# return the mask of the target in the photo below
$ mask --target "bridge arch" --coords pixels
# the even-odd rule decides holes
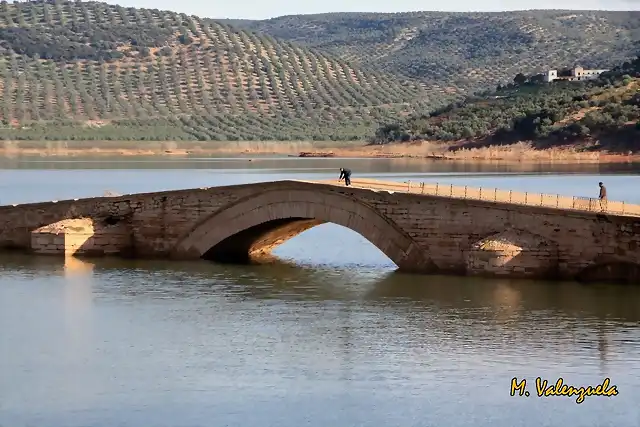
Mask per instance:
[[[173,248],[172,256],[176,258],[205,258],[224,262],[245,263],[255,256],[268,253],[281,243],[319,224],[332,223],[346,227],[360,234],[378,248],[402,270],[429,272],[434,266],[417,243],[394,223],[371,206],[354,198],[333,192],[312,190],[271,190],[252,196],[223,208],[200,223]]]

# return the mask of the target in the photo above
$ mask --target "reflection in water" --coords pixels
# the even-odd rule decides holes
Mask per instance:
[[[94,259],[90,262],[73,258],[62,259],[3,254],[0,258],[3,267],[26,273],[36,269],[44,274],[65,269],[69,302],[76,309],[90,309],[91,282],[96,274],[114,280],[108,287],[98,284],[94,291],[142,297],[146,295],[161,298],[187,298],[216,294],[220,291],[229,291],[228,296],[235,298],[324,301],[362,301],[422,304],[432,303],[454,309],[485,306],[503,310],[502,314],[510,318],[522,311],[558,311],[570,316],[589,316],[601,319],[640,322],[640,287],[606,284],[587,285],[574,282],[561,283],[520,280],[417,275],[385,270],[374,271],[360,270],[356,267],[345,269],[339,267],[302,265],[292,260],[274,260],[271,264],[257,265],[231,265],[205,262],[153,260],[128,260],[113,258]]]
[[[107,259],[82,260],[4,255],[0,258],[0,306],[4,328],[0,328],[0,345],[17,353],[5,353],[0,372],[10,388],[0,385],[6,411],[0,420],[9,425],[70,426],[139,425],[140,421],[159,426],[188,425],[262,425],[258,419],[271,421],[267,425],[352,425],[466,425],[471,418],[490,420],[479,425],[529,425],[556,425],[557,419],[541,410],[540,401],[519,400],[508,397],[509,378],[542,375],[553,380],[560,375],[575,383],[597,383],[606,374],[626,392],[612,401],[591,399],[586,407],[564,399],[545,402],[585,426],[595,415],[628,427],[629,415],[637,416],[632,394],[640,389],[639,288],[411,275],[384,269],[300,266],[288,261],[256,266],[217,265],[205,262],[177,262]],[[42,329],[42,325],[56,322],[55,308],[64,310],[65,329]],[[28,355],[37,348],[46,348],[43,358]],[[61,292],[61,303],[56,303],[55,293]],[[30,321],[20,314],[35,313]],[[32,311],[47,304],[49,310]],[[27,344],[19,336],[33,337]]]
[[[169,157],[147,156],[128,157],[116,156],[84,157],[65,157],[17,156],[13,157],[0,157],[0,169],[49,170],[111,169],[215,169],[230,172],[244,170],[262,173],[277,171],[316,170],[327,170],[336,171],[347,163],[353,169],[359,172],[391,174],[404,173],[449,173],[458,174],[481,173],[562,173],[607,174],[626,173],[637,174],[640,170],[640,163],[623,163],[601,164],[597,163],[583,164],[578,163],[558,164],[517,162],[513,163],[489,162],[448,162],[426,159],[400,158],[354,158],[350,159],[336,158],[296,158],[276,156],[212,157],[186,156],[173,156]]]
[[[91,313],[93,301],[92,288],[92,280],[94,264],[79,259],[74,257],[64,257],[64,264],[65,281],[64,292],[64,307],[66,326],[66,331],[69,336],[69,340],[73,347],[69,349],[69,355],[73,357],[82,356],[80,347],[87,342],[91,328]]]
[[[607,362],[608,344],[607,339],[606,332],[602,325],[598,325],[598,349],[600,356],[601,363],[601,367],[603,370]]]
[[[91,375],[83,369],[83,361],[90,357],[95,350],[95,344],[92,338],[93,327],[92,320],[93,298],[92,290],[93,272],[94,264],[74,257],[66,257],[62,260],[65,278],[63,288],[64,333],[59,335],[65,344],[60,355],[62,364],[76,367],[59,378],[59,389],[78,402],[86,398],[88,388],[96,392],[100,384],[92,383],[87,384],[87,379]]]
[[[193,262],[61,258],[0,254],[0,426],[76,427],[150,426],[244,426],[313,427],[362,425],[367,427],[482,426],[554,426],[564,424],[591,427],[595,418],[602,425],[637,427],[640,417],[636,396],[640,390],[640,287],[599,284],[556,283],[411,275],[395,272],[393,264],[361,236],[330,224],[318,226],[283,244],[274,253],[282,259],[267,265],[240,266]],[[1,202],[102,194],[105,183],[116,193],[150,191],[172,186],[182,188],[313,176],[321,178],[333,176],[343,160],[305,162],[261,160],[271,171],[241,164],[247,160],[221,160],[224,169],[210,170],[189,162],[191,170],[36,171],[3,170]],[[552,382],[561,376],[574,385],[597,384],[608,375],[621,391],[615,398],[590,398],[579,406],[571,398],[528,399],[508,396],[512,377],[533,379],[540,375]],[[455,173],[457,168],[433,165],[349,160],[349,166],[360,174],[379,174],[384,167],[398,179],[436,171]],[[544,186],[569,192],[588,191],[599,176],[547,177],[504,177],[505,186]],[[606,178],[611,190],[627,200],[638,196],[629,181],[638,179],[630,173]],[[475,177],[489,184],[496,177]]]

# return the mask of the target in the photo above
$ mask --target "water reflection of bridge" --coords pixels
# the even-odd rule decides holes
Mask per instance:
[[[300,267],[290,263],[249,266],[222,266],[203,263],[173,263],[148,261],[94,260],[94,269],[81,269],[82,275],[94,276],[93,282],[99,282],[101,273],[140,274],[139,278],[131,277],[132,286],[100,290],[104,292],[129,293],[137,298],[155,298],[160,293],[165,298],[218,298],[222,292],[231,302],[252,299],[290,300],[330,305],[338,323],[343,358],[348,358],[355,339],[352,325],[354,316],[375,312],[386,318],[392,317],[397,327],[423,330],[428,338],[452,345],[458,340],[508,345],[543,347],[560,352],[577,347],[595,353],[605,363],[613,346],[619,351],[626,346],[637,345],[635,338],[623,339],[632,323],[634,329],[640,321],[640,288],[624,286],[585,286],[575,283],[541,282],[410,275],[397,272],[361,275],[356,271]],[[60,261],[50,259],[14,257],[13,261],[3,258],[3,269],[34,270],[51,274],[64,274]],[[349,377],[349,362],[341,359],[343,375]],[[145,276],[163,277],[161,281],[154,282],[143,279],[143,271]],[[383,322],[376,324],[377,328],[391,327]]]
[[[184,286],[181,292],[212,292],[211,284],[234,286],[238,296],[263,299],[276,298],[290,298],[313,301],[333,300],[337,301],[356,300],[365,303],[386,303],[401,307],[405,305],[425,307],[435,304],[455,310],[483,307],[501,309],[503,315],[516,315],[521,311],[535,311],[557,313],[569,318],[591,318],[615,321],[640,322],[640,288],[634,286],[614,285],[585,285],[574,282],[525,281],[505,279],[413,275],[399,272],[368,272],[348,269],[301,266],[294,262],[274,260],[271,264],[242,266],[155,260],[94,259],[90,262],[43,257],[30,257],[14,254],[0,256],[0,266],[4,269],[27,271],[45,274],[98,274],[102,271],[140,270],[178,279],[187,275],[201,279],[192,286]],[[467,315],[473,317],[478,312],[470,311]],[[206,288],[200,288],[199,283],[206,283]],[[251,286],[255,282],[260,286]]]

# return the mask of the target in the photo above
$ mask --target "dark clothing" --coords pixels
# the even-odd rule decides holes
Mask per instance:
[[[607,198],[607,191],[605,186],[604,185],[600,187],[600,189],[599,198],[602,200],[606,200]]]
[[[603,212],[607,210],[607,193],[605,185],[601,185],[600,188],[599,196],[600,202],[600,207]]]
[[[350,178],[351,174],[351,170],[349,169],[342,169],[341,172],[339,179],[340,180],[344,178],[345,182],[345,185],[348,186],[351,184]]]

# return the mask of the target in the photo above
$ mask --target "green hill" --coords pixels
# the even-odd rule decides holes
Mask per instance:
[[[0,4],[0,139],[9,140],[238,140],[363,139],[371,135],[380,121],[411,112],[415,106],[425,105],[431,101],[421,85],[367,68],[361,68],[323,52],[208,20],[167,11],[127,8],[104,3],[53,0]]]
[[[43,0],[17,3],[0,2],[0,140],[364,140],[371,138],[381,123],[400,122],[422,111],[432,111],[477,89],[507,82],[517,73],[529,73],[572,65],[577,61],[585,67],[605,67],[630,59],[640,39],[640,12],[582,12],[542,11],[495,13],[464,13],[332,14],[282,17],[264,21],[217,21],[160,10],[128,8],[97,2]]]
[[[338,13],[285,16],[261,21],[233,20],[234,25],[272,35],[278,38],[321,49],[360,66],[369,66],[399,75],[422,79],[435,92],[458,93],[506,82],[519,72],[530,74],[544,70],[579,64],[587,68],[607,68],[612,65],[635,57],[640,39],[640,11],[609,12],[605,11],[532,11],[489,13],[416,12],[398,13]]]
[[[481,96],[474,96],[428,113],[397,120],[381,127],[377,130],[374,142],[381,143],[418,140],[425,141],[438,141],[449,145],[452,150],[509,144],[522,141],[532,141],[534,148],[545,148],[568,144],[596,150],[603,149],[610,151],[640,151],[640,57],[619,66],[591,81],[559,81],[544,83],[541,75],[528,76],[518,75],[513,79],[513,83],[488,92]]]

